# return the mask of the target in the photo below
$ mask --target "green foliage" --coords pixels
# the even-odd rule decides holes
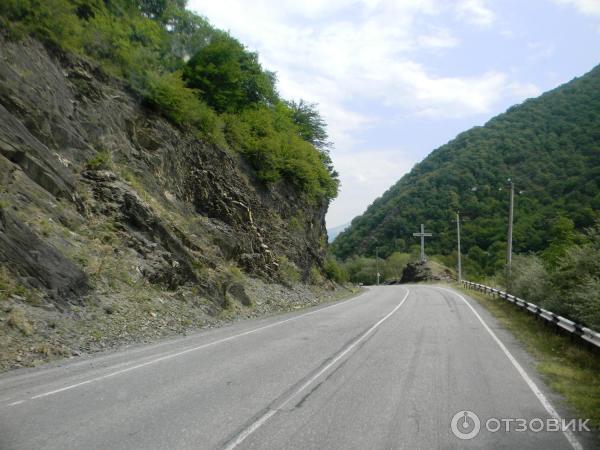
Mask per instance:
[[[282,101],[270,107],[264,106],[247,109],[237,115],[229,114],[225,115],[225,133],[228,141],[232,147],[239,149],[256,170],[259,178],[266,182],[275,182],[283,178],[291,182],[301,191],[307,193],[309,197],[316,198],[323,197],[332,198],[337,195],[338,182],[328,170],[323,161],[323,155],[312,145],[301,138],[295,125],[289,117],[289,108]]]
[[[287,103],[291,113],[291,118],[298,128],[299,134],[303,139],[309,142],[322,151],[326,151],[331,145],[326,128],[326,125],[317,108],[317,105],[313,103],[308,103],[301,99],[299,102],[292,101]]]
[[[199,50],[187,64],[184,70],[184,77],[189,87],[197,89],[201,97],[218,112],[236,112],[253,105],[273,103],[277,97],[274,86],[275,80],[272,74],[264,71],[258,61],[258,54],[247,51],[241,43],[225,33],[219,33],[212,38],[209,44]]]
[[[307,281],[311,284],[316,285],[322,285],[325,281],[325,280],[321,272],[316,266],[312,266],[310,269],[308,279]]]
[[[573,244],[565,248],[564,255],[551,263],[544,264],[543,260],[533,255],[515,257],[513,272],[512,289],[515,294],[529,301],[589,326],[600,331],[600,222],[595,227],[590,229],[579,244]]]
[[[221,120],[213,110],[200,100],[193,90],[187,88],[181,78],[181,72],[174,72],[163,75],[152,74],[148,76],[145,94],[146,101],[161,111],[176,123],[182,125],[188,124],[197,129],[203,135],[213,137],[217,143],[225,142],[221,129]]]
[[[574,223],[571,219],[564,217],[558,217],[552,222],[550,230],[551,236],[549,240],[549,245],[542,253],[544,260],[548,262],[552,265],[556,265],[559,259],[565,255],[566,250],[570,244],[572,244],[576,236]]]
[[[348,275],[340,264],[332,256],[326,259],[324,266],[324,271],[327,278],[334,281],[338,283],[342,283],[348,281]]]
[[[489,121],[485,126],[471,129],[433,152],[371,205],[363,215],[354,219],[351,226],[338,236],[332,245],[333,254],[342,259],[355,255],[374,256],[376,247],[385,257],[395,251],[408,252],[416,239],[411,236],[423,222],[435,235],[427,241],[428,254],[450,255],[456,247],[454,214],[458,209],[466,220],[462,225],[462,250],[467,256],[466,275],[484,276],[493,274],[502,268],[505,259],[508,206],[507,178],[512,178],[522,195],[515,195],[514,249],[516,253],[538,253],[549,261],[555,261],[563,255],[564,247],[576,242],[582,230],[594,224],[600,207],[600,66],[588,74],[537,98],[526,102]]]
[[[397,281],[401,279],[403,271],[408,263],[417,259],[418,254],[414,255],[399,252],[395,252],[386,258],[379,258],[379,259],[367,257],[354,257],[350,258],[341,264],[342,268],[347,274],[348,279],[354,283],[360,283],[368,285],[376,284],[377,280],[377,270],[380,274],[380,283],[393,280]]]
[[[409,254],[398,252],[393,252],[385,261],[383,268],[383,276],[384,280],[400,280],[404,269],[410,261],[415,259]]]
[[[353,257],[343,262],[343,269],[348,275],[349,280],[354,283],[361,283],[367,285],[377,284],[377,263],[375,258],[359,257]]]
[[[91,159],[87,163],[87,168],[90,170],[111,170],[113,167],[113,163],[111,154],[107,151],[103,150],[102,151],[98,151],[96,155]]]
[[[0,15],[6,19],[5,23],[11,28],[18,30],[20,35],[28,32],[45,42],[59,44],[68,49],[73,49],[77,47],[77,37],[82,33],[83,27],[76,14],[76,5],[72,2],[61,0],[48,0],[44,1],[34,0],[3,0],[0,4]]]
[[[513,262],[512,279],[511,284],[512,290],[517,295],[531,302],[541,304],[548,306],[553,300],[547,296],[551,289],[551,281],[550,276],[540,257],[533,255],[515,255]]]
[[[194,130],[199,138],[207,139],[222,147],[229,145],[248,159],[257,172],[259,179],[267,183],[285,180],[311,199],[332,199],[337,193],[338,181],[325,147],[326,134],[325,125],[314,105],[289,103],[279,99],[275,86],[275,75],[261,67],[257,54],[249,51],[230,35],[214,28],[203,18],[185,9],[186,0],[3,0],[0,4],[0,25],[5,25],[9,36],[16,39],[28,33],[51,45],[95,60],[108,72],[127,81],[147,103],[179,126]],[[223,133],[223,122],[227,123],[227,142]]]
[[[300,281],[301,276],[299,271],[297,267],[294,263],[290,262],[288,258],[284,256],[280,256],[278,260],[279,268],[279,274],[283,282],[288,285],[292,286]]]

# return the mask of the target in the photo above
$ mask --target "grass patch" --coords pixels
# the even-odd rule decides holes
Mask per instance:
[[[112,170],[114,166],[112,159],[112,155],[106,150],[101,150],[96,153],[96,155],[87,162],[87,169],[92,170]]]
[[[9,314],[7,320],[7,324],[11,327],[20,331],[23,335],[28,336],[32,335],[34,330],[32,325],[26,318],[24,312],[20,309],[13,309]]]
[[[19,283],[15,277],[10,273],[6,267],[0,267],[0,302],[8,301],[13,296],[19,297],[26,302],[34,306],[40,306],[42,303],[41,295],[39,291],[25,287]]]
[[[587,347],[582,341],[557,333],[547,324],[504,300],[487,296],[473,291],[460,289],[465,293],[476,300],[483,306],[509,331],[517,338],[538,361],[537,369],[544,377],[550,387],[557,392],[563,395],[567,402],[577,413],[582,418],[589,418],[591,423],[596,430],[600,429],[600,352]]]
[[[282,282],[286,285],[290,287],[300,282],[301,277],[299,271],[297,267],[294,263],[290,262],[286,256],[280,256],[278,259],[279,269],[279,273]]]

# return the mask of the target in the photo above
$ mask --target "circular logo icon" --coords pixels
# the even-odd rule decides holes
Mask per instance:
[[[454,435],[460,439],[465,440],[470,440],[477,436],[480,430],[480,421],[477,415],[473,412],[464,410],[456,413],[453,417],[451,423],[451,428]]]

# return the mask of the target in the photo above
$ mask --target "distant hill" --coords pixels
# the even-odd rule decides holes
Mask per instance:
[[[328,239],[329,242],[331,242],[342,232],[351,225],[350,224],[349,222],[329,229],[327,229]]]
[[[600,65],[588,73],[536,98],[512,107],[483,126],[470,129],[434,151],[372,204],[331,244],[334,254],[343,259],[353,255],[374,255],[376,246],[383,257],[399,250],[406,253],[417,241],[412,236],[422,222],[435,236],[427,241],[428,254],[450,255],[455,249],[455,225],[451,220],[458,209],[468,220],[463,225],[463,251],[490,274],[502,266],[507,226],[508,193],[505,188],[507,178],[513,178],[517,191],[525,191],[516,197],[514,237],[514,252],[541,252],[562,236],[591,226],[598,217],[600,208]]]

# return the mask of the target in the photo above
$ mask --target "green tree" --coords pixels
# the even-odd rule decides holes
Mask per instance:
[[[326,151],[331,145],[328,135],[325,123],[315,103],[308,103],[301,99],[298,103],[294,101],[286,102],[291,111],[292,120],[298,128],[298,132],[303,139],[309,142],[322,151]]]
[[[263,71],[256,53],[249,52],[236,40],[224,33],[219,33],[211,39],[210,43],[198,51],[189,61],[184,70],[184,78],[188,86],[198,90],[200,96],[211,106],[219,112],[238,112],[250,106],[261,104],[272,104],[278,98],[274,86],[275,80],[274,74]]]

